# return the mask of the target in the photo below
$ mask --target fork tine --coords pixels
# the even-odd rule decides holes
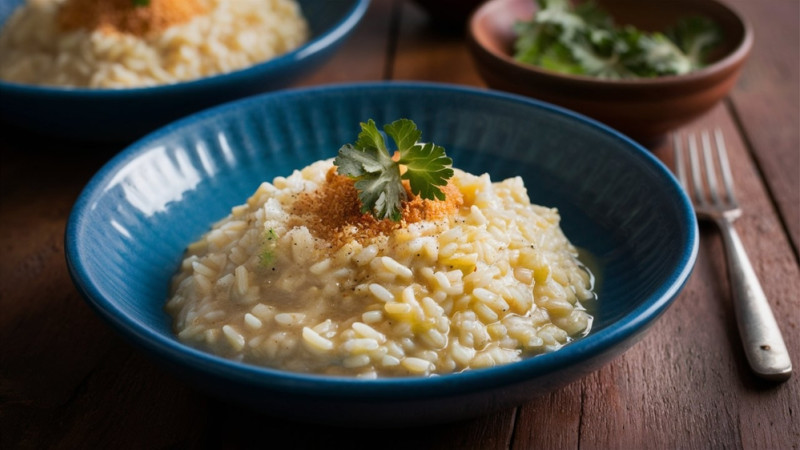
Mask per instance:
[[[679,133],[673,133],[673,141],[674,161],[676,169],[676,174],[679,181],[684,190],[689,194],[689,187],[687,182],[683,158],[683,148],[681,139]]]
[[[731,170],[727,155],[727,152],[722,133],[720,129],[716,128],[714,132],[716,145],[719,159],[723,182],[729,202],[737,206],[737,203],[734,192],[732,176]]]
[[[723,236],[722,241],[726,250],[731,290],[738,327],[748,361],[754,372],[763,378],[776,381],[786,380],[791,374],[792,368],[791,360],[766,297],[733,225],[733,221],[743,213],[733,198],[733,180],[722,133],[719,129],[715,129],[716,152],[712,149],[710,131],[701,132],[703,158],[706,168],[702,169],[698,148],[697,132],[688,135],[689,164],[693,185],[694,207],[697,219],[715,222]],[[674,136],[676,173],[684,184],[683,149],[680,136]],[[719,170],[727,192],[718,191],[716,170]]]
[[[703,154],[705,165],[706,177],[709,189],[710,196],[713,203],[719,205],[720,203],[720,199],[718,193],[717,180],[714,162],[713,161],[712,148],[709,135],[707,131],[704,131],[701,135]],[[717,152],[719,155],[719,148]]]
[[[695,200],[698,205],[704,205],[707,203],[703,194],[704,190],[700,172],[700,166],[696,138],[695,134],[691,133],[688,137],[690,167],[692,175]]]

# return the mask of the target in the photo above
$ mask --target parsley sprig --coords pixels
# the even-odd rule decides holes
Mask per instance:
[[[355,186],[359,193],[362,213],[371,212],[377,220],[388,218],[394,221],[401,220],[401,202],[408,198],[401,180],[408,180],[413,194],[429,200],[445,200],[445,195],[439,187],[447,184],[447,180],[453,176],[452,159],[446,156],[444,148],[431,143],[419,143],[421,133],[414,122],[408,119],[399,119],[383,127],[385,133],[394,141],[399,157],[397,161],[393,160],[383,136],[371,118],[367,123],[360,123],[361,129],[355,144],[347,144],[341,147],[334,162],[339,173],[355,179]],[[407,170],[401,174],[401,165]]]

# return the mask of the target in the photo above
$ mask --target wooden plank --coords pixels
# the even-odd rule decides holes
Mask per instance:
[[[465,44],[463,31],[437,28],[436,24],[432,22],[418,6],[406,0],[402,6],[402,18],[395,56],[392,64],[391,78],[397,80],[420,80],[478,86],[486,86],[473,66],[471,57]]]
[[[737,85],[729,97],[752,148],[753,155],[762,171],[771,195],[778,206],[784,225],[789,231],[796,254],[800,252],[800,101],[800,35],[798,23],[800,19],[800,2],[793,0],[763,0],[756,2],[745,0],[726,0],[747,18],[753,26],[755,35],[753,51]]]
[[[207,407],[207,400],[190,389],[181,381],[173,378],[122,341],[114,338],[113,347],[99,362],[97,367],[83,383],[72,401],[54,411],[57,419],[54,426],[48,427],[46,423],[40,424],[39,431],[48,430],[54,445],[60,448],[140,448],[197,447],[213,424],[209,423],[204,412]]]
[[[499,433],[485,432],[494,428],[483,423],[494,423],[500,426],[507,426],[513,422],[513,411],[507,411],[482,418],[449,424],[408,428],[395,428],[388,422],[385,428],[335,427],[313,424],[313,432],[309,432],[309,424],[284,420],[242,409],[233,405],[213,401],[209,408],[211,422],[217,424],[208,443],[213,447],[228,448],[259,448],[268,434],[271,443],[284,448],[328,448],[406,450],[411,449],[455,449],[468,448],[498,450],[509,448],[507,440],[498,439]]]
[[[330,83],[369,81],[381,80],[385,78],[392,14],[395,2],[391,0],[379,0],[371,2],[362,21],[332,59],[322,66],[318,71],[307,78],[296,82],[294,86],[311,86]]]
[[[0,434],[0,447],[13,448],[4,444],[18,440],[38,439],[44,427],[51,423],[58,410],[71,401],[81,383],[96,366],[98,359],[109,350],[110,330],[101,323],[76,292],[67,273],[64,257],[63,240],[66,218],[83,184],[110,153],[89,153],[86,158],[75,157],[81,149],[48,141],[38,140],[31,134],[13,134],[2,128],[0,132],[7,139],[2,143],[0,223],[3,231],[0,235],[0,247],[5,255],[0,261],[0,340],[3,344],[0,353],[0,423],[9,430]]]
[[[57,405],[68,399],[75,385],[91,367],[93,356],[104,351],[106,343],[95,340],[94,332],[105,332],[73,288],[66,269],[63,250],[63,237],[66,218],[81,186],[64,184],[65,174],[84,180],[100,165],[101,160],[76,160],[68,151],[36,152],[6,140],[0,163],[2,170],[0,220],[3,231],[0,235],[0,248],[5,256],[0,259],[0,342],[4,343],[0,352],[0,363],[4,397],[10,400],[24,400],[40,407]],[[64,374],[53,380],[53,372]],[[88,321],[87,327],[74,326]],[[73,354],[76,347],[83,350],[78,354]]]
[[[643,374],[632,387],[628,404],[636,404],[640,409],[629,414],[634,424],[643,416],[642,428],[625,429],[627,435],[641,433],[673,447],[703,448],[725,446],[752,448],[794,448],[800,442],[797,428],[788,427],[790,414],[800,408],[800,384],[796,376],[780,386],[760,381],[750,372],[740,343],[732,306],[721,239],[715,227],[702,226],[700,256],[692,278],[676,304],[661,320],[652,334],[623,359],[632,368],[652,372]],[[777,214],[768,200],[765,189],[725,106],[721,105],[707,115],[684,129],[694,131],[720,127],[725,134],[737,187],[737,195],[745,213],[736,225],[770,301],[794,361],[800,359],[800,348],[792,343],[800,341],[797,310],[800,305],[795,293],[800,286],[800,272]],[[662,159],[671,164],[672,150],[667,143],[656,151]],[[666,330],[660,336],[654,335],[659,329]],[[586,413],[584,419],[594,414]]]
[[[518,418],[515,425],[512,448],[521,450],[534,448],[553,449],[580,449],[580,439],[582,399],[582,380],[571,383],[565,387],[547,395],[529,402],[519,407]]]

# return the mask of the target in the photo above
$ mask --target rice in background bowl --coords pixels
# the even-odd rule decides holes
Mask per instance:
[[[559,228],[558,211],[531,204],[520,177],[492,183],[488,175],[476,176],[457,170],[449,187],[447,204],[428,207],[427,212],[407,221],[376,233],[347,224],[330,229],[337,216],[327,205],[348,204],[342,199],[316,197],[336,182],[331,159],[262,185],[246,204],[232,208],[231,215],[214,225],[213,229],[190,247],[174,282],[166,309],[174,319],[174,331],[183,342],[231,359],[292,371],[368,378],[440,374],[510,363],[531,355],[553,351],[590,330],[591,317],[580,302],[593,300],[592,277],[577,260],[577,252]]]
[[[292,0],[195,0],[204,13],[155,33],[140,35],[98,29],[92,30],[81,29],[66,31],[59,26],[58,13],[65,0],[29,0],[27,4],[16,11],[0,31],[0,79],[17,83],[75,87],[114,88],[142,87],[190,80],[240,69],[272,58],[297,48],[308,39],[309,29],[297,3]]]
[[[184,82],[126,89],[68,88],[16,83],[0,79],[0,121],[21,129],[63,139],[98,142],[130,142],[161,125],[205,108],[247,96],[284,88],[302,79],[317,70],[340,50],[362,20],[370,2],[369,0],[295,0],[299,5],[309,26],[310,34],[308,41],[299,47],[282,55],[240,70]],[[24,0],[5,0],[0,3],[0,24],[7,24],[12,14],[24,4]]]

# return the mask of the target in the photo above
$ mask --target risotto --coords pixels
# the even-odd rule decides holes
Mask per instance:
[[[174,280],[166,309],[174,320],[174,329],[180,341],[231,359],[290,371],[369,378],[442,374],[515,362],[527,356],[553,351],[589,331],[592,319],[583,304],[594,299],[591,274],[577,261],[577,253],[560,228],[558,210],[532,205],[520,177],[493,183],[488,174],[477,176],[457,170],[444,189],[446,201],[416,199],[405,203],[401,222],[379,221],[358,211],[358,196],[350,180],[338,174],[330,159],[262,184],[252,196],[190,247]]]
[[[308,26],[296,2],[292,0],[30,0],[14,13],[0,32],[0,79],[20,83],[71,87],[120,88],[140,87],[179,82],[236,70],[270,59],[298,47],[308,39]]]

